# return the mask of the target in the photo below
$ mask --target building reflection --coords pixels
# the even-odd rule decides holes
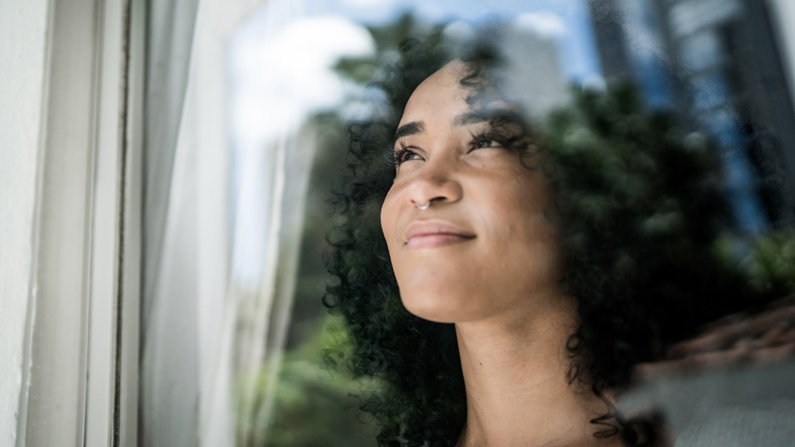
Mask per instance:
[[[795,183],[786,180],[795,177],[795,118],[776,31],[772,23],[768,2],[752,0],[590,0],[590,7],[603,74],[607,81],[632,81],[641,89],[648,105],[653,108],[674,110],[680,114],[685,129],[706,133],[719,144],[726,174],[725,183],[731,202],[738,232],[742,234],[756,234],[772,227],[791,226],[793,222]]]

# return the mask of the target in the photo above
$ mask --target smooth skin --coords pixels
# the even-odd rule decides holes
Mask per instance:
[[[588,422],[607,412],[607,405],[589,391],[566,381],[570,360],[565,343],[577,327],[576,300],[560,292],[561,254],[557,229],[549,214],[551,194],[541,169],[523,164],[517,152],[504,147],[499,138],[491,139],[489,122],[471,118],[474,112],[507,106],[497,100],[474,108],[465,101],[471,92],[459,84],[470,67],[456,59],[423,82],[413,93],[402,115],[395,148],[401,155],[395,181],[381,209],[381,222],[404,306],[413,314],[432,321],[455,323],[467,394],[467,423],[458,443],[458,447],[621,446],[618,438],[596,439],[593,432],[605,428]]]

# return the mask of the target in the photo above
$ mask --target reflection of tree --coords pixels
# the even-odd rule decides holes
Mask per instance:
[[[566,257],[566,285],[579,299],[579,312],[583,327],[583,339],[598,371],[611,371],[615,375],[605,378],[612,385],[623,385],[634,363],[657,360],[665,347],[692,334],[697,327],[719,317],[778,298],[794,288],[782,277],[793,274],[793,251],[765,252],[777,245],[759,240],[744,265],[739,262],[743,249],[725,198],[726,179],[722,172],[715,143],[699,133],[683,133],[675,116],[651,111],[643,107],[636,89],[626,85],[615,85],[603,93],[585,91],[576,93],[574,105],[549,116],[542,131],[543,167],[556,192],[556,213],[562,225],[562,243]],[[768,266],[779,263],[775,270]]]
[[[352,396],[373,383],[352,380],[342,372],[326,367],[323,358],[323,349],[329,345],[347,343],[344,330],[338,321],[330,320],[322,327],[313,327],[314,334],[303,340],[300,345],[285,352],[275,397],[276,411],[267,433],[266,445],[277,447],[286,446],[351,447],[375,445],[375,430],[362,423],[357,411],[357,400]],[[260,385],[266,386],[267,379],[263,374]]]
[[[744,259],[743,266],[746,274],[757,288],[770,291],[774,294],[782,296],[788,294],[795,293],[795,229],[782,229],[760,237],[753,241],[751,254]]]
[[[360,84],[365,84],[373,80],[378,67],[391,62],[396,62],[398,58],[398,50],[408,42],[419,40],[426,44],[428,48],[436,48],[443,38],[442,33],[443,25],[430,26],[418,21],[413,15],[406,13],[392,24],[369,29],[376,44],[376,53],[373,59],[341,59],[337,66],[338,73]]]

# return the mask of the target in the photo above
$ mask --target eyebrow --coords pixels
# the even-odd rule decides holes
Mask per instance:
[[[402,125],[397,129],[393,138],[393,144],[399,139],[405,137],[422,133],[425,131],[424,122],[419,121],[417,122],[412,122]],[[454,120],[454,126],[463,126],[489,120],[480,114],[469,112],[457,116]]]
[[[417,134],[423,133],[425,130],[424,123],[420,121],[421,122],[411,122],[403,125],[399,127],[396,131],[394,136],[392,140],[392,146],[401,138]]]
[[[455,127],[464,126],[489,121],[502,121],[513,122],[514,120],[511,113],[505,113],[505,110],[492,114],[493,116],[479,112],[469,112],[461,114],[455,117],[453,123]],[[399,127],[396,131],[392,141],[392,147],[401,138],[422,133],[425,131],[424,122],[419,121],[415,122],[410,122]]]

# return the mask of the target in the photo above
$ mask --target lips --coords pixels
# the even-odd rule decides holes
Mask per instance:
[[[417,249],[436,248],[465,242],[474,239],[475,235],[447,222],[435,220],[429,221],[416,221],[407,227],[406,237],[408,249]]]

